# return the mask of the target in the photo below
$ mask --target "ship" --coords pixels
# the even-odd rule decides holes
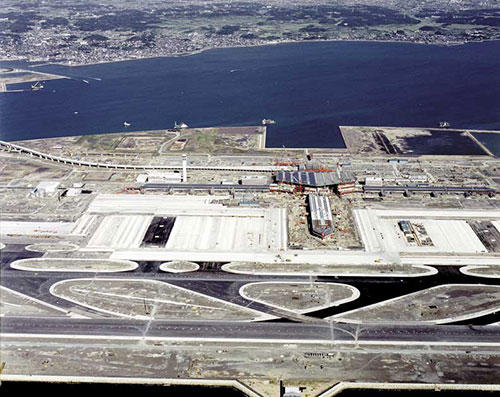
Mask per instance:
[[[182,122],[178,124],[177,122],[174,122],[174,129],[184,129],[188,128],[188,125],[186,123]]]
[[[124,123],[123,121],[123,125],[124,127],[128,127],[132,124],[130,123],[125,121]]]
[[[34,91],[43,89],[44,88],[43,84],[38,81],[36,83],[31,85],[31,89]]]
[[[271,119],[263,119],[262,121],[262,125],[266,125],[275,124],[276,122],[275,120]]]
[[[450,127],[450,123],[446,121],[441,121],[439,124],[440,127],[443,128],[448,128]]]

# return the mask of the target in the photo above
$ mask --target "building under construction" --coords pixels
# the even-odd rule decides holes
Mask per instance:
[[[334,224],[329,199],[325,196],[310,194],[308,196],[308,200],[310,223],[311,233],[314,235],[324,239],[332,236],[334,232]]]
[[[354,174],[350,171],[338,170],[320,171],[305,171],[278,171],[275,179],[277,183],[281,184],[294,185],[296,191],[315,192],[323,193],[335,191],[340,195],[357,192],[355,182],[356,180]]]
[[[309,187],[316,187],[314,188],[334,186],[339,183],[339,179],[336,172],[322,172],[300,171],[278,171],[276,178],[277,182],[304,186]]]

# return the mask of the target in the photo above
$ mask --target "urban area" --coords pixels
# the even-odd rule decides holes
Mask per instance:
[[[308,40],[354,40],[410,42],[449,45],[500,38],[500,8],[497,0],[457,1],[440,0],[429,2],[413,0],[306,0],[289,2],[277,0],[248,2],[242,1],[223,2],[216,0],[177,0],[171,1],[149,0],[137,2],[111,0],[82,2],[78,0],[29,1],[3,0],[0,15],[0,60],[27,60],[35,62],[56,62],[70,65],[95,63],[160,56],[189,54],[210,48],[259,45]]]

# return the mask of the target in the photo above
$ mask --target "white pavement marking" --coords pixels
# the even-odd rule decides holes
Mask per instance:
[[[492,223],[499,232],[500,232],[500,221],[498,220],[496,221],[492,221]]]
[[[105,217],[89,241],[87,247],[96,249],[117,248],[137,248],[139,247],[154,216],[134,215],[129,215],[125,216],[119,215],[111,215]]]
[[[71,235],[77,235],[82,236],[87,235],[90,229],[97,218],[95,215],[83,214],[76,222],[75,226],[71,233]]]
[[[457,346],[470,347],[481,346],[500,347],[500,341],[479,342],[475,341],[462,342],[454,341],[397,341],[379,340],[375,341],[353,340],[347,340],[325,339],[279,339],[249,338],[205,337],[179,337],[135,336],[84,335],[44,334],[29,334],[3,333],[1,338],[24,339],[49,339],[100,340],[135,341],[139,342],[148,341],[163,341],[186,342],[197,341],[216,342],[239,343],[280,344],[305,344],[309,345],[314,344],[352,345],[356,346],[360,345],[375,346],[441,346],[445,347],[452,346]]]

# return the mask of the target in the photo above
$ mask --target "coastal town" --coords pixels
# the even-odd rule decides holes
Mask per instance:
[[[449,45],[500,38],[500,9],[496,1],[467,2],[465,10],[462,3],[438,1],[426,6],[417,1],[364,1],[354,3],[348,0],[330,1],[319,0],[294,2],[270,1],[220,3],[216,1],[175,1],[166,3],[155,0],[149,0],[132,5],[125,1],[108,1],[82,4],[76,0],[65,1],[63,6],[57,1],[49,3],[39,0],[28,3],[4,0],[0,14],[0,59],[63,63],[71,65],[86,64],[152,57],[188,54],[206,49],[317,40],[388,41]]]

